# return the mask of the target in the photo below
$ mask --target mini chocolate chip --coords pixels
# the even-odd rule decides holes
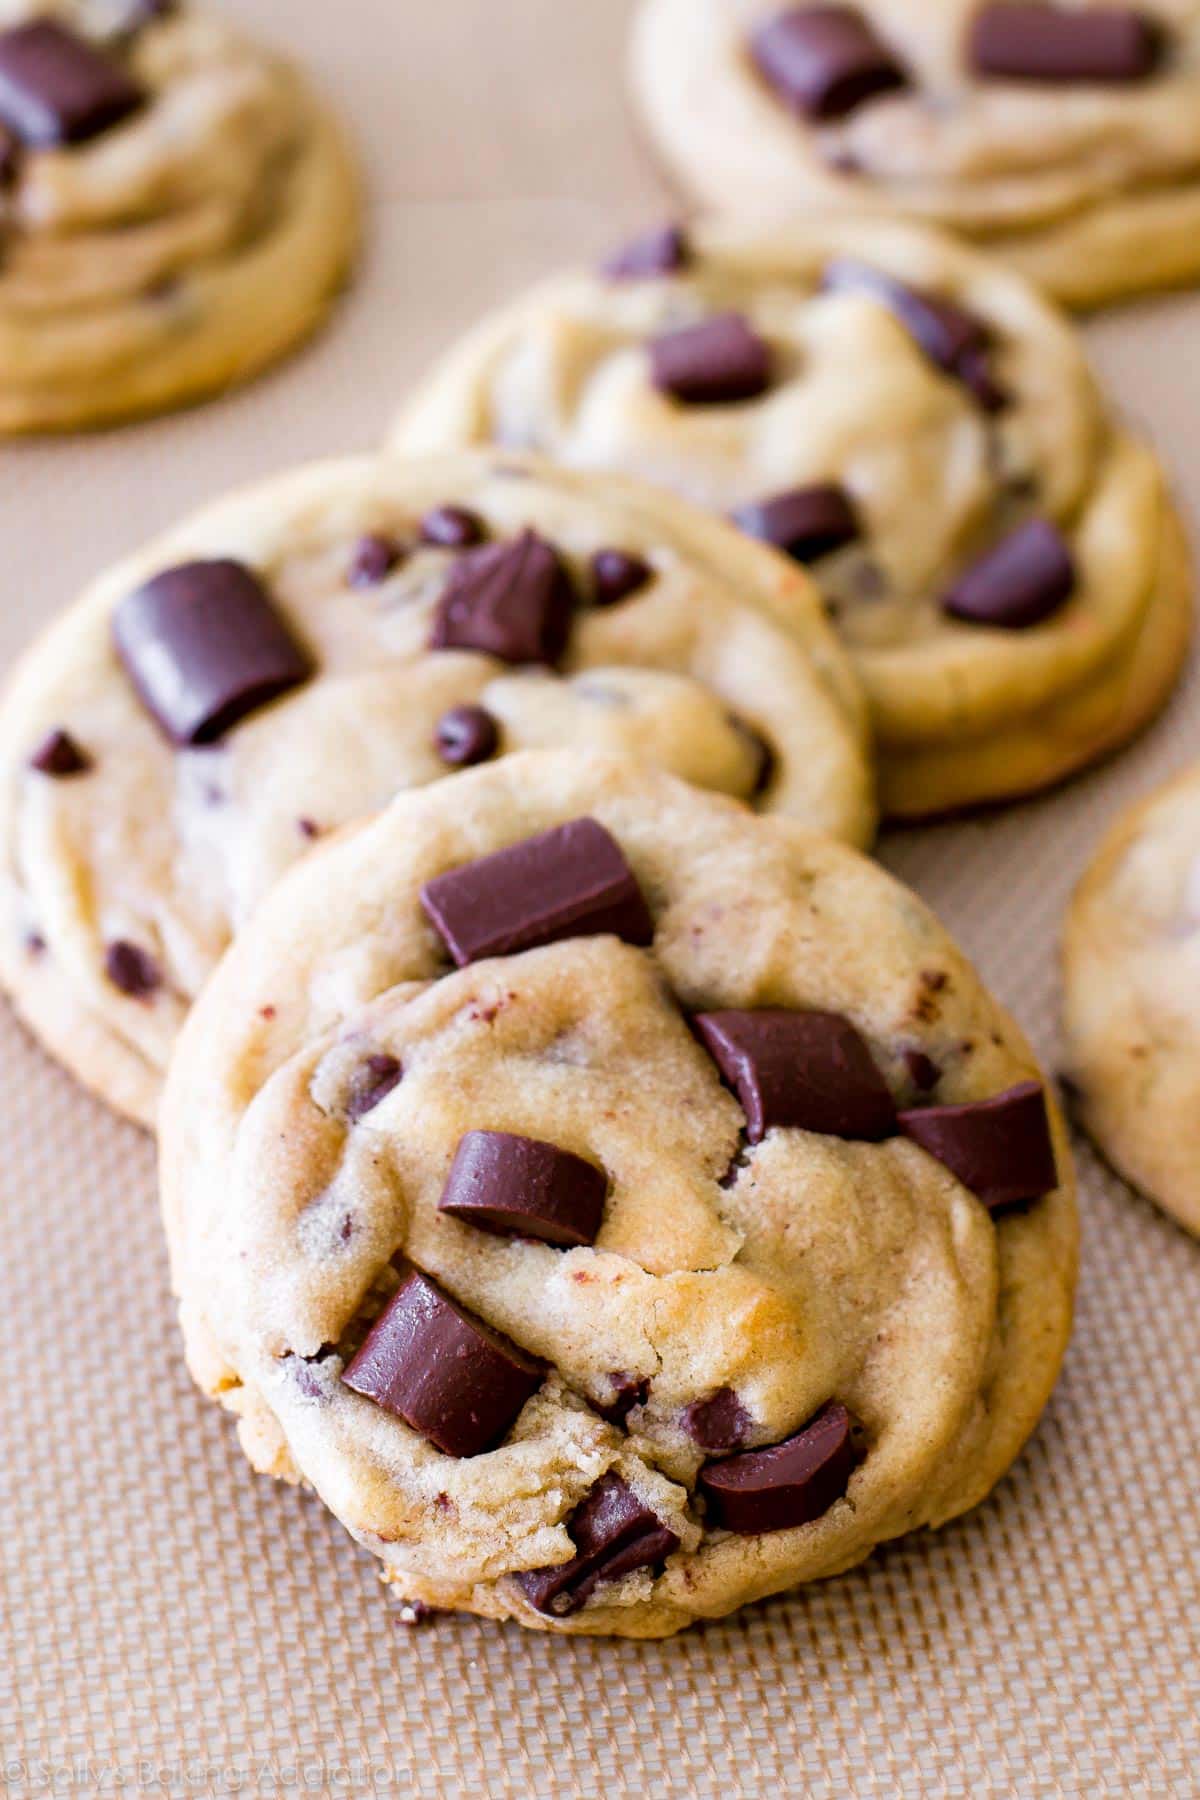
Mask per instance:
[[[698,1014],[692,1022],[703,1044],[738,1097],[746,1114],[748,1142],[756,1145],[771,1127],[793,1127],[845,1138],[879,1141],[896,1131],[896,1113],[892,1097],[863,1039],[849,1021],[838,1015],[815,1011],[763,1009]]]
[[[1153,74],[1159,66],[1165,49],[1165,35],[1158,22],[1145,12],[1111,6],[1085,9],[1007,1],[983,6],[973,20],[969,43],[969,61],[976,72],[995,77],[1044,82],[1136,82]]]
[[[699,1447],[710,1453],[729,1452],[739,1449],[754,1424],[753,1417],[743,1405],[735,1391],[723,1386],[706,1399],[693,1402],[685,1409],[682,1416],[685,1429]]]
[[[346,577],[350,587],[365,588],[382,583],[403,558],[403,548],[393,538],[377,533],[368,533],[360,537],[354,547]]]
[[[499,729],[495,719],[484,707],[471,705],[452,708],[442,715],[435,726],[434,747],[442,760],[452,767],[465,767],[488,760],[496,751],[499,741]]]
[[[437,1210],[494,1235],[531,1237],[560,1248],[593,1245],[602,1221],[607,1190],[606,1174],[592,1163],[550,1143],[503,1132],[476,1130],[461,1137]]]
[[[697,1480],[713,1524],[742,1535],[756,1535],[801,1526],[822,1517],[845,1494],[858,1459],[853,1439],[853,1419],[843,1404],[831,1401],[796,1435],[776,1445],[743,1453],[704,1466]]]
[[[941,1163],[991,1211],[1027,1203],[1053,1191],[1059,1180],[1044,1088],[1039,1081],[1030,1080],[986,1101],[928,1107],[900,1113],[899,1129]]]
[[[356,1122],[369,1113],[399,1084],[403,1075],[402,1063],[390,1053],[376,1052],[366,1057],[354,1072],[344,1107],[346,1117],[352,1122]]]
[[[603,265],[602,273],[612,280],[645,279],[679,272],[689,266],[691,259],[690,245],[682,227],[677,224],[667,224],[648,232],[626,244]]]
[[[761,501],[743,506],[732,513],[733,522],[748,535],[772,545],[803,564],[811,563],[860,537],[860,524],[847,494],[838,485],[826,484],[786,491]]]
[[[608,606],[619,602],[644,588],[653,578],[654,572],[649,563],[639,556],[617,549],[602,549],[593,555],[590,565],[592,580],[592,601],[597,606]]]
[[[515,1579],[536,1611],[561,1618],[579,1610],[598,1586],[638,1569],[658,1566],[678,1547],[679,1539],[634,1492],[618,1474],[607,1473],[566,1522],[577,1555],[566,1563],[517,1575]]]
[[[218,739],[250,713],[310,678],[314,667],[255,574],[235,560],[190,561],[159,573],[120,602],[114,615],[112,629],[117,652],[147,710],[175,745],[202,745]]]
[[[558,664],[566,648],[575,599],[569,578],[554,548],[528,529],[515,539],[469,552],[455,562],[437,609],[430,648],[477,650],[511,665]]]
[[[30,766],[37,771],[54,778],[67,778],[90,771],[94,761],[65,730],[57,729],[50,732],[30,758]]]
[[[38,18],[0,34],[0,118],[26,146],[41,149],[82,142],[117,124],[142,106],[146,96],[119,64],[61,22],[48,18]]]
[[[1006,630],[1026,629],[1050,617],[1064,605],[1075,590],[1078,577],[1070,548],[1054,523],[1038,517],[1015,528],[965,572],[943,600],[943,611],[959,620]]]
[[[792,6],[768,19],[750,38],[750,55],[762,78],[791,109],[812,119],[825,120],[841,117],[878,95],[908,86],[904,69],[859,10],[845,5]]]
[[[423,886],[420,897],[423,908],[460,967],[490,956],[507,955],[574,937],[612,933],[630,944],[645,946],[652,942],[654,926],[638,884],[618,844],[597,821],[582,817],[434,878]]]
[[[500,1442],[545,1376],[545,1367],[457,1303],[426,1274],[412,1268],[342,1375],[344,1384],[399,1417],[447,1455],[472,1457]]]
[[[105,967],[109,982],[131,998],[146,999],[162,985],[162,974],[158,964],[145,950],[127,940],[116,940],[107,947],[105,955]]]
[[[823,285],[826,291],[864,291],[888,308],[933,365],[962,382],[985,409],[994,412],[1006,403],[1007,397],[992,379],[988,361],[992,346],[991,328],[975,314],[942,295],[909,286],[874,266],[845,258],[830,265],[825,272]]]
[[[320,835],[320,827],[313,819],[303,817],[297,820],[297,829],[306,840],[313,841]]]
[[[607,1403],[593,1402],[596,1411],[607,1421],[615,1425],[623,1425],[634,1408],[645,1404],[649,1396],[651,1385],[649,1378],[639,1378],[626,1371],[616,1371],[607,1376],[613,1390],[613,1398]]]
[[[26,934],[24,942],[26,952],[33,957],[41,957],[46,951],[48,946],[44,937],[38,931],[31,931]]]
[[[936,1087],[940,1079],[941,1072],[936,1063],[922,1050],[915,1048],[908,1048],[902,1051],[902,1059],[914,1085],[921,1092],[930,1092]]]
[[[768,346],[740,313],[727,312],[695,325],[658,336],[648,344],[652,382],[656,389],[685,404],[716,405],[745,401],[764,393],[771,381],[771,358]]]
[[[431,546],[454,549],[465,549],[482,544],[487,536],[486,526],[480,516],[465,508],[446,504],[427,512],[420,522],[419,532],[422,543]]]

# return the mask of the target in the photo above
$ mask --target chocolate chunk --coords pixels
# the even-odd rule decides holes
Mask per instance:
[[[995,411],[1007,403],[1007,397],[991,376],[988,362],[992,341],[990,328],[983,320],[948,298],[906,285],[874,266],[850,260],[839,260],[826,268],[823,285],[826,291],[865,291],[888,308],[934,365],[964,383],[986,411]]]
[[[264,587],[249,569],[235,561],[223,559],[185,563],[161,572],[123,600],[113,616],[113,634],[117,652],[142,701],[167,736],[178,745],[203,745],[219,739],[245,716],[311,677],[312,663],[274,607]]]
[[[466,549],[483,543],[488,535],[483,520],[475,513],[465,508],[446,504],[427,512],[421,520],[419,529],[421,542],[430,546],[455,549]]]
[[[93,767],[92,759],[65,730],[57,729],[50,732],[30,757],[30,766],[41,773],[56,778],[66,778],[87,772]]]
[[[864,1041],[848,1019],[819,1011],[763,1009],[751,1011],[725,1011],[695,1016],[695,1029],[729,1085],[735,1090],[746,1114],[748,1142],[756,1145],[771,1127],[794,1127],[844,1138],[878,1141],[895,1133],[896,1113],[891,1094]]]
[[[471,1131],[461,1138],[439,1204],[439,1211],[498,1236],[527,1236],[562,1248],[593,1245],[601,1225],[607,1189],[606,1174],[592,1163],[550,1143],[498,1131]]]
[[[1044,1089],[1038,1081],[1028,1080],[989,1100],[956,1105],[941,1105],[902,1112],[899,1117],[900,1130],[942,1164],[991,1211],[1022,1204],[1044,1196],[1058,1185],[1058,1174]]]
[[[432,649],[473,649],[512,665],[557,664],[566,647],[575,600],[569,579],[555,549],[529,529],[515,539],[469,552],[456,561],[438,607],[430,642]]]
[[[1115,7],[1068,8],[1045,4],[1003,2],[984,6],[974,17],[969,42],[969,61],[974,70],[983,75],[1039,82],[1121,83],[1143,80],[1158,69],[1165,47],[1165,35],[1155,19],[1140,11]]]
[[[545,1615],[564,1617],[579,1610],[598,1586],[643,1567],[657,1567],[678,1547],[679,1539],[635,1494],[620,1476],[611,1472],[606,1474],[566,1522],[577,1553],[574,1558],[560,1565],[516,1575],[515,1579],[534,1608]]]
[[[616,549],[602,549],[593,556],[590,564],[592,579],[592,600],[596,606],[608,606],[619,602],[644,588],[653,578],[655,572],[642,557]]]
[[[754,1535],[801,1526],[821,1517],[845,1494],[858,1459],[852,1436],[854,1420],[841,1402],[830,1402],[796,1435],[776,1445],[747,1452],[709,1464],[700,1471],[698,1486],[706,1498],[710,1522],[736,1534]]]
[[[315,821],[307,817],[302,817],[297,820],[297,828],[302,836],[309,841],[314,841],[320,834],[320,828]]]
[[[603,265],[603,274],[614,280],[641,279],[676,273],[686,268],[691,260],[690,246],[684,231],[678,224],[667,224],[644,234],[625,245]]]
[[[727,1452],[739,1449],[755,1421],[732,1389],[723,1386],[706,1399],[691,1403],[683,1412],[684,1428],[700,1448],[710,1453]]]
[[[462,706],[449,710],[440,717],[435,727],[434,746],[442,760],[452,767],[470,766],[488,760],[498,748],[499,732],[496,719],[482,706]]]
[[[0,119],[28,146],[41,149],[86,141],[121,121],[141,106],[146,96],[118,64],[79,35],[55,20],[41,17],[0,34]]]
[[[385,1052],[376,1052],[365,1058],[353,1075],[344,1108],[347,1119],[356,1122],[375,1108],[391,1093],[403,1077],[403,1066],[395,1056]]]
[[[943,610],[950,616],[966,622],[1008,630],[1026,629],[1055,614],[1075,591],[1077,576],[1071,550],[1056,526],[1046,519],[1032,519],[1014,529],[964,573],[942,601]]]
[[[471,1457],[499,1443],[545,1376],[544,1367],[451,1298],[429,1276],[413,1268],[343,1372],[343,1383],[397,1416],[448,1455]]]
[[[580,818],[434,878],[421,889],[421,904],[460,967],[490,956],[507,955],[574,937],[611,933],[634,945],[645,946],[653,942],[653,923],[636,880],[615,840],[595,819]]]
[[[741,507],[732,514],[733,521],[742,531],[783,551],[799,563],[811,563],[860,537],[859,521],[847,495],[839,486],[828,484],[786,491],[764,500]]]
[[[0,192],[10,191],[16,184],[21,164],[21,147],[16,137],[4,127],[0,125]]]
[[[637,1406],[644,1405],[648,1399],[651,1385],[649,1378],[640,1378],[626,1371],[616,1371],[607,1376],[613,1390],[611,1400],[606,1403],[593,1402],[596,1409],[607,1421],[616,1425],[624,1424],[630,1412]]]
[[[131,998],[146,999],[162,985],[162,973],[156,961],[143,948],[124,940],[116,940],[107,947],[105,955],[105,968],[108,979],[117,988]]]
[[[793,110],[817,121],[842,117],[873,97],[908,86],[906,72],[860,11],[848,5],[793,6],[771,17],[750,36],[750,57],[767,84]]]
[[[740,313],[729,312],[653,339],[649,346],[652,382],[656,389],[686,404],[715,405],[742,401],[761,395],[770,385],[771,361],[769,348]]]
[[[926,1053],[916,1048],[907,1048],[902,1053],[902,1058],[914,1086],[921,1092],[930,1092],[936,1087],[940,1079],[941,1072],[937,1065]]]
[[[347,581],[352,587],[363,588],[381,584],[403,558],[403,549],[394,539],[378,533],[369,533],[360,537],[354,547],[347,573]]]

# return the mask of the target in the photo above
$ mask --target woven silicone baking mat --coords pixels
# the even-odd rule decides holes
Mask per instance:
[[[1081,1153],[1085,1247],[1078,1326],[1061,1386],[1030,1449],[990,1502],[956,1526],[893,1546],[850,1576],[658,1645],[564,1640],[447,1616],[414,1631],[390,1611],[368,1559],[310,1498],[254,1477],[235,1445],[231,1424],[192,1390],[183,1370],[164,1274],[149,1143],[74,1089],[0,1009],[0,1571],[0,1745],[9,1792],[306,1792],[456,1796],[925,1796],[1200,1795],[1200,1507],[1200,1249]],[[406,379],[479,309],[569,258],[593,255],[665,203],[625,115],[620,74],[628,0],[242,0],[246,22],[303,53],[359,133],[371,187],[370,243],[356,291],[321,342],[253,389],[187,415],[96,438],[0,448],[0,653],[9,658],[94,570],[203,498],[293,460],[375,442]],[[1049,799],[990,818],[888,837],[881,854],[939,908],[1052,1063],[1055,1055],[1054,941],[1062,904],[1101,827],[1118,805],[1200,752],[1200,684],[1191,679],[1162,723],[1118,762]],[[1170,456],[1193,518],[1200,517],[1200,297],[1143,306],[1092,325],[1089,337],[1123,404]]]

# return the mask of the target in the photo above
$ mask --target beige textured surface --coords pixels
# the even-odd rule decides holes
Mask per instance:
[[[1061,1387],[1029,1452],[988,1504],[942,1534],[900,1544],[840,1581],[657,1646],[550,1640],[463,1619],[409,1633],[380,1607],[372,1565],[315,1502],[254,1477],[221,1417],[190,1387],[167,1299],[147,1143],[73,1090],[0,1011],[5,1379],[0,1389],[0,1763],[16,1796],[85,1759],[108,1781],[173,1793],[331,1791],[449,1796],[690,1796],[937,1797],[1196,1796],[1200,1730],[1200,1586],[1194,1494],[1200,1437],[1200,1260],[1195,1245],[1081,1154],[1085,1240],[1079,1324]],[[304,50],[364,137],[374,188],[374,243],[363,282],[324,340],[281,373],[218,406],[112,437],[0,451],[0,524],[6,581],[0,645],[7,658],[88,576],[200,499],[301,457],[356,447],[381,435],[403,379],[477,311],[611,238],[661,203],[626,131],[617,78],[627,0],[507,0],[502,33],[493,0],[447,0],[434,10],[361,0],[331,10],[303,0],[244,0],[246,23],[281,36],[302,16]],[[1055,1055],[1052,974],[1058,911],[1101,828],[1118,805],[1200,752],[1200,688],[1193,679],[1161,725],[1119,762],[1049,799],[991,819],[890,836],[884,856],[936,904],[1047,1057]],[[1184,300],[1131,312],[1093,328],[1092,340],[1124,403],[1173,460],[1194,519],[1200,506],[1200,430],[1194,394],[1200,302]],[[455,56],[491,22],[495,49],[463,69]],[[388,56],[373,53],[370,32],[387,33]],[[540,82],[521,73],[536,52]]]

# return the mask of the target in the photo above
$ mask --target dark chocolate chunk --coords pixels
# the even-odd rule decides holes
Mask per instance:
[[[365,1058],[353,1075],[345,1104],[346,1117],[352,1122],[356,1122],[375,1108],[393,1091],[403,1077],[403,1066],[397,1058],[387,1052],[375,1052]]]
[[[769,348],[740,313],[729,312],[655,338],[649,344],[652,382],[656,389],[686,404],[715,405],[743,401],[761,395],[771,383],[771,358]]]
[[[454,549],[465,549],[482,544],[488,535],[483,520],[476,514],[468,509],[452,505],[445,505],[428,511],[421,520],[419,529],[421,542],[430,546]]]
[[[1059,1180],[1044,1089],[1038,1081],[1028,1080],[989,1100],[956,1105],[941,1105],[902,1112],[899,1117],[900,1130],[942,1164],[991,1211],[1023,1204],[1041,1197],[1055,1189]]]
[[[800,563],[811,563],[860,537],[860,525],[854,509],[844,489],[832,484],[790,490],[740,508],[732,514],[733,521],[742,531],[781,550]]]
[[[144,104],[145,95],[118,63],[60,22],[41,17],[0,34],[0,118],[26,146],[42,149],[86,141],[120,122]]]
[[[1008,630],[1028,629],[1056,613],[1072,597],[1078,577],[1070,548],[1055,524],[1037,517],[1016,527],[960,577],[941,604],[948,615],[966,622]]]
[[[923,1093],[932,1091],[937,1085],[940,1079],[941,1072],[936,1063],[924,1052],[916,1048],[907,1048],[902,1053],[902,1058],[914,1086]]]
[[[858,8],[840,5],[791,6],[770,18],[752,34],[749,46],[751,59],[767,84],[793,110],[817,121],[842,117],[873,97],[908,86],[906,72]]]
[[[653,578],[654,570],[642,557],[616,549],[601,549],[591,558],[592,598],[594,605],[608,606],[619,602],[644,588]]]
[[[432,879],[421,890],[421,904],[460,967],[489,956],[508,955],[574,937],[612,933],[630,944],[645,946],[653,942],[653,923],[638,884],[617,843],[597,821],[582,817]]]
[[[41,773],[56,778],[66,778],[88,772],[93,766],[92,759],[65,730],[57,729],[50,732],[30,758],[30,766]]]
[[[455,563],[440,601],[430,641],[432,649],[473,649],[512,665],[557,664],[566,647],[575,599],[569,578],[554,548],[528,529],[515,539],[468,552]]]
[[[617,1425],[624,1424],[630,1412],[637,1406],[644,1405],[648,1399],[651,1385],[650,1378],[640,1378],[624,1370],[612,1372],[608,1377],[612,1390],[612,1397],[607,1403],[593,1402],[597,1411],[609,1422]]]
[[[342,1375],[345,1384],[400,1418],[444,1452],[455,1457],[473,1456],[499,1443],[545,1376],[544,1367],[447,1295],[429,1276],[412,1268]]]
[[[748,1141],[756,1145],[771,1127],[794,1127],[849,1139],[878,1141],[896,1132],[896,1112],[891,1094],[863,1039],[849,1021],[838,1015],[815,1011],[764,1009],[748,1011],[725,1011],[695,1016],[695,1029],[729,1085],[735,1090],[746,1115]]]
[[[347,583],[357,589],[381,584],[403,558],[403,548],[394,539],[378,533],[368,533],[360,537],[354,547],[347,573]]]
[[[219,739],[248,714],[310,678],[313,665],[253,572],[236,561],[222,559],[185,563],[157,574],[119,604],[112,620],[116,650],[145,707],[174,744],[203,745]]]
[[[740,1447],[754,1424],[753,1418],[732,1389],[723,1386],[706,1399],[691,1403],[683,1412],[684,1428],[700,1448],[710,1453],[731,1452]]]
[[[643,279],[679,272],[688,266],[691,260],[690,249],[684,230],[677,224],[667,224],[641,235],[624,246],[604,264],[602,272],[612,280]]]
[[[593,1245],[602,1223],[607,1187],[605,1172],[591,1163],[551,1143],[498,1131],[471,1131],[459,1141],[438,1210],[495,1235],[531,1237],[562,1248]]]
[[[438,719],[434,733],[434,747],[443,761],[452,767],[465,767],[488,760],[496,751],[499,741],[499,730],[496,720],[485,708],[475,705],[466,705],[450,709]]]
[[[679,1539],[635,1494],[620,1476],[611,1472],[606,1474],[566,1522],[577,1553],[574,1558],[560,1565],[516,1575],[515,1579],[534,1608],[544,1614],[562,1617],[578,1611],[598,1586],[641,1568],[658,1566],[678,1547]]]
[[[21,147],[17,138],[4,127],[0,125],[0,192],[10,191],[15,185],[20,172],[21,158]]]
[[[736,1534],[754,1535],[801,1526],[821,1517],[845,1494],[858,1459],[853,1439],[853,1419],[841,1402],[830,1402],[796,1435],[774,1446],[746,1452],[709,1464],[700,1471],[698,1485],[706,1499],[710,1522]]]
[[[142,948],[125,940],[116,940],[107,947],[105,955],[105,968],[108,979],[117,988],[131,998],[146,999],[162,985],[162,973],[156,961]]]
[[[969,39],[969,62],[977,74],[1038,82],[1122,83],[1143,80],[1158,70],[1165,47],[1165,35],[1156,20],[1139,10],[1107,6],[1086,8],[1003,2],[983,6],[974,18]]]
[[[992,378],[988,362],[992,340],[990,328],[982,319],[943,296],[909,286],[873,266],[848,259],[832,263],[825,271],[824,286],[827,291],[860,290],[870,294],[890,310],[933,364],[965,385],[985,410],[994,411],[1005,405],[1008,398]]]

